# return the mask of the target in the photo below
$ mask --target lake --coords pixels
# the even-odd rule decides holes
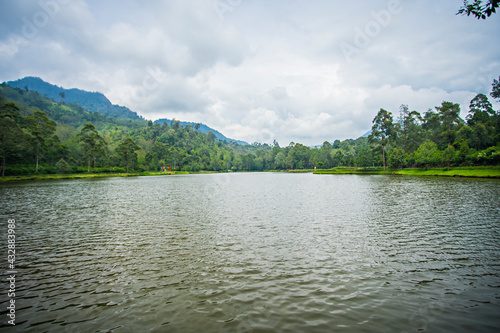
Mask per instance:
[[[1,332],[410,332],[498,332],[500,324],[500,180],[354,175],[323,175],[276,173],[209,174],[7,183],[0,185],[1,243],[4,254],[0,268],[7,272],[7,219],[16,219],[16,326],[7,325],[7,282],[0,296]]]

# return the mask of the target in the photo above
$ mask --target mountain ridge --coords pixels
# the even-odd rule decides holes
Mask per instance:
[[[228,138],[218,131],[202,123],[180,121],[180,125],[183,126],[189,125],[193,125],[193,127],[198,124],[200,125],[198,130],[201,132],[206,133],[212,131],[215,136],[219,141],[223,141],[232,142],[242,145],[248,145],[248,143],[244,141]],[[165,122],[170,126],[173,120],[164,118],[160,118],[153,122],[157,123],[161,124]]]
[[[126,107],[112,104],[106,96],[99,92],[90,92],[76,88],[66,89],[49,83],[38,77],[28,76],[18,80],[6,82],[6,84],[14,88],[25,89],[26,91],[33,90],[57,102],[66,102],[79,105],[88,111],[101,113],[115,117],[135,119],[144,119],[135,112]]]
[[[23,89],[27,91],[32,90],[37,92],[59,103],[66,102],[79,105],[88,111],[93,112],[98,112],[110,116],[118,118],[124,118],[144,120],[144,118],[128,108],[123,106],[112,104],[106,96],[100,92],[95,91],[91,92],[76,88],[67,89],[50,83],[45,81],[39,77],[28,76],[18,80],[5,82],[8,85],[13,88]],[[207,126],[207,125],[200,123],[199,131],[206,133],[212,131],[218,140],[222,141],[233,142],[243,145],[248,145],[248,143],[243,141],[228,138],[218,131]],[[160,123],[167,122],[170,126],[172,119],[163,118],[155,121],[155,123]],[[198,124],[194,122],[180,121],[182,126]]]

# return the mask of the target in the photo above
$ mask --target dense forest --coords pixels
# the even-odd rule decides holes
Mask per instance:
[[[28,89],[14,88],[2,83],[0,87],[0,147],[2,175],[15,175],[59,173],[154,171],[168,166],[177,171],[253,171],[297,169],[328,168],[340,166],[381,166],[390,168],[477,165],[498,165],[500,161],[500,111],[495,111],[486,95],[480,93],[471,101],[466,119],[460,118],[460,104],[447,102],[421,113],[402,104],[396,115],[381,108],[374,118],[371,133],[368,137],[331,142],[325,141],[322,146],[313,148],[292,142],[286,146],[280,146],[275,140],[272,145],[257,143],[243,145],[233,142],[219,141],[212,132],[206,133],[198,131],[200,124],[181,126],[180,121],[165,122],[161,124],[142,119],[134,119],[100,113],[61,100],[56,101]],[[500,100],[500,82],[494,79],[491,97]]]

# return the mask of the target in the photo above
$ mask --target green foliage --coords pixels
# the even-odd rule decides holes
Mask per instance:
[[[55,165],[57,168],[59,173],[67,173],[71,172],[72,168],[71,167],[65,160],[61,158]]]
[[[142,149],[128,136],[115,150],[124,164],[126,168],[127,174],[129,171],[129,167],[133,168],[137,161],[137,155],[135,151]]]
[[[443,162],[445,162],[448,166],[449,167],[452,160],[454,159],[455,155],[455,149],[454,147],[450,145],[443,151],[442,156]]]
[[[477,160],[480,164],[489,165],[496,165],[500,164],[500,146],[498,145],[496,146],[490,147],[482,151],[478,152],[477,156]]]
[[[386,167],[386,161],[385,154],[386,148],[390,143],[392,137],[393,139],[397,131],[393,123],[392,113],[387,111],[381,108],[376,116],[373,120],[372,132],[369,137],[370,142],[377,144],[381,147],[382,151],[382,158],[384,171]]]
[[[436,143],[429,141],[422,143],[415,153],[415,160],[417,164],[424,166],[432,166],[437,165],[441,158],[441,153],[438,149]]]
[[[460,113],[460,108],[459,104],[455,104],[450,102],[443,102],[441,106],[435,108],[438,111],[439,119],[441,123],[441,135],[442,139],[437,144],[442,146],[446,144],[446,147],[450,145],[455,141],[455,137],[457,129],[463,124],[463,120],[459,117]]]
[[[473,126],[479,123],[483,123],[484,124],[489,122],[491,116],[495,116],[495,112],[492,107],[492,105],[484,94],[478,94],[470,103],[470,108],[469,113],[466,118],[468,126]]]
[[[26,117],[25,122],[30,133],[35,147],[36,165],[35,172],[38,172],[39,164],[39,159],[40,155],[47,151],[48,146],[54,142],[51,142],[51,137],[55,130],[56,123],[53,120],[49,119],[45,113],[37,109],[32,115]]]
[[[97,92],[89,92],[78,89],[65,89],[48,83],[37,77],[26,77],[16,81],[7,82],[8,85],[15,88],[29,88],[26,90],[36,91],[59,104],[65,104],[65,103],[82,106],[85,110],[89,110],[116,118],[120,117],[130,119],[142,119],[137,114],[127,108],[116,105],[112,105],[110,101],[101,93]]]
[[[384,170],[381,168],[335,168],[327,170],[316,170],[315,174],[359,174],[382,175],[396,175],[419,176],[433,176],[456,177],[470,177],[493,178],[500,178],[500,166],[476,166],[472,167],[458,167],[450,169],[451,168],[409,168],[398,170]]]
[[[1,159],[2,177],[4,177],[8,159],[17,155],[19,151],[22,147],[21,145],[24,140],[24,133],[12,118],[6,115],[0,118],[0,151]]]
[[[398,169],[403,168],[406,164],[406,155],[403,150],[404,149],[398,148],[393,148],[390,152],[388,158],[388,164],[389,168],[394,169]]]
[[[363,146],[361,146],[361,147],[356,155],[355,162],[356,166],[365,167],[367,167],[372,166],[373,162],[373,153],[369,146],[365,145]]]
[[[40,160],[39,174],[64,173],[88,173],[93,163],[93,172],[115,173],[136,171],[159,172],[161,167],[171,167],[173,171],[239,171],[288,170],[329,169],[335,167],[388,167],[394,169],[419,166],[427,167],[436,166],[494,165],[499,163],[500,116],[492,108],[486,96],[481,94],[472,99],[466,124],[459,116],[460,109],[456,103],[444,102],[433,110],[428,110],[423,116],[404,105],[400,107],[398,121],[394,122],[391,112],[381,108],[373,120],[372,134],[367,138],[327,141],[315,149],[292,141],[288,146],[280,147],[276,140],[272,145],[257,143],[242,146],[235,142],[220,141],[215,132],[203,133],[195,123],[185,125],[175,120],[161,124],[150,121],[114,118],[95,112],[85,110],[80,106],[67,103],[57,103],[34,92],[0,85],[0,151],[2,159],[2,173],[8,175],[36,173],[37,169],[33,161]]]
[[[96,158],[105,154],[107,150],[107,144],[105,140],[99,135],[93,124],[87,123],[82,129],[78,135],[79,139],[84,151],[85,155],[88,160],[88,172],[90,172],[90,162],[92,158],[94,162],[94,169],[96,166]]]
[[[464,4],[457,13],[457,15],[460,14],[470,16],[471,14],[478,19],[485,19],[495,13],[497,8],[500,4],[500,1],[496,0],[490,0],[484,5],[482,4],[483,0],[475,0],[470,4],[468,0],[464,0]]]
[[[500,101],[500,78],[499,76],[499,80],[494,79],[493,83],[492,84],[492,91],[490,94],[490,96],[496,99],[499,99]]]

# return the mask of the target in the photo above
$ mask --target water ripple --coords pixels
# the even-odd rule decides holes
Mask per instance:
[[[449,179],[372,176],[328,176],[256,173],[251,174],[198,175],[0,184],[0,211],[3,219],[16,218],[19,280],[16,284],[16,327],[1,326],[2,331],[45,332],[300,332],[353,331],[358,332],[463,331],[495,332],[500,325],[498,314],[500,302],[500,183],[496,180]],[[6,309],[7,300],[4,293],[0,299],[0,309]]]

